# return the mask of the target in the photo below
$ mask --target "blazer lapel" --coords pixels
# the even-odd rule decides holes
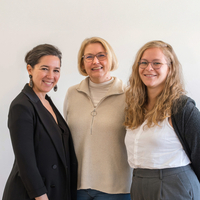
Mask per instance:
[[[26,94],[32,103],[39,117],[47,132],[51,138],[60,157],[64,165],[66,165],[65,153],[64,150],[63,146],[62,139],[61,135],[59,134],[55,123],[49,123],[51,122],[49,117],[46,112],[47,112],[46,108],[43,105],[36,94],[34,92],[27,84],[22,91],[22,92]]]

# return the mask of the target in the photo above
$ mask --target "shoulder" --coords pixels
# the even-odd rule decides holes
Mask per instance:
[[[187,96],[184,96],[180,99],[182,99],[182,104],[181,104],[183,111],[185,114],[186,115],[191,114],[189,113],[193,112],[193,110],[199,110],[196,108],[196,104],[195,101],[191,98]]]
[[[172,113],[177,114],[175,113],[180,113],[182,111],[189,110],[194,108],[196,104],[194,100],[189,97],[185,95],[183,95],[179,97],[173,104],[172,109]]]
[[[79,83],[70,87],[69,86],[68,92],[71,92],[79,90],[83,90],[87,88],[88,88],[89,77],[87,77]]]
[[[126,90],[127,86],[124,84],[122,80],[116,77],[113,77],[114,79],[113,83],[111,87],[111,91],[114,93],[119,94],[124,94]]]
[[[76,91],[77,87],[78,88],[80,84],[81,83],[74,85],[68,88],[67,93],[70,93]]]
[[[115,83],[124,87],[125,86],[126,86],[123,82],[122,80],[117,77],[113,77],[114,79],[114,83]]]
[[[184,124],[185,124],[193,118],[194,119],[197,115],[199,119],[200,114],[198,109],[197,109],[195,101],[191,98],[187,96],[183,95],[174,103],[172,110],[172,120],[174,117],[174,120],[181,121],[183,122],[184,120]]]
[[[19,105],[23,105],[29,107],[31,104],[30,99],[26,96],[28,95],[26,95],[22,92],[18,94],[11,103],[11,106],[9,107],[13,107]]]
[[[19,116],[24,114],[25,113],[33,113],[34,111],[33,105],[32,104],[29,98],[22,92],[18,94],[15,99],[11,102],[10,106],[9,113],[11,113],[15,114]]]

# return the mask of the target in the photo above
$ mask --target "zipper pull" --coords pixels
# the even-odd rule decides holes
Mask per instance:
[[[90,131],[91,136],[92,134],[93,122],[94,118],[97,114],[96,110],[95,109],[91,112],[92,118],[91,126]]]
[[[93,117],[97,115],[97,113],[95,109],[91,112],[91,114]]]

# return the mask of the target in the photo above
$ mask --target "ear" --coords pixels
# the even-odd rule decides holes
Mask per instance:
[[[82,71],[85,71],[85,67],[83,63],[81,66]]]
[[[32,73],[33,67],[32,69],[31,65],[28,64],[27,67],[28,74],[31,75]]]

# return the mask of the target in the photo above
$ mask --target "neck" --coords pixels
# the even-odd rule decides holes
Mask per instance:
[[[41,93],[35,90],[34,86],[33,88],[32,88],[36,95],[37,95],[41,102],[46,101],[45,96],[47,95],[45,93]]]
[[[147,89],[148,100],[147,103],[146,108],[148,111],[152,110],[157,100],[158,95],[163,91],[159,91],[156,89]]]
[[[90,76],[90,80],[94,83],[98,83],[97,84],[106,82],[111,80],[113,78],[111,76],[107,76],[107,77],[100,79],[102,78],[95,79],[91,77]]]

